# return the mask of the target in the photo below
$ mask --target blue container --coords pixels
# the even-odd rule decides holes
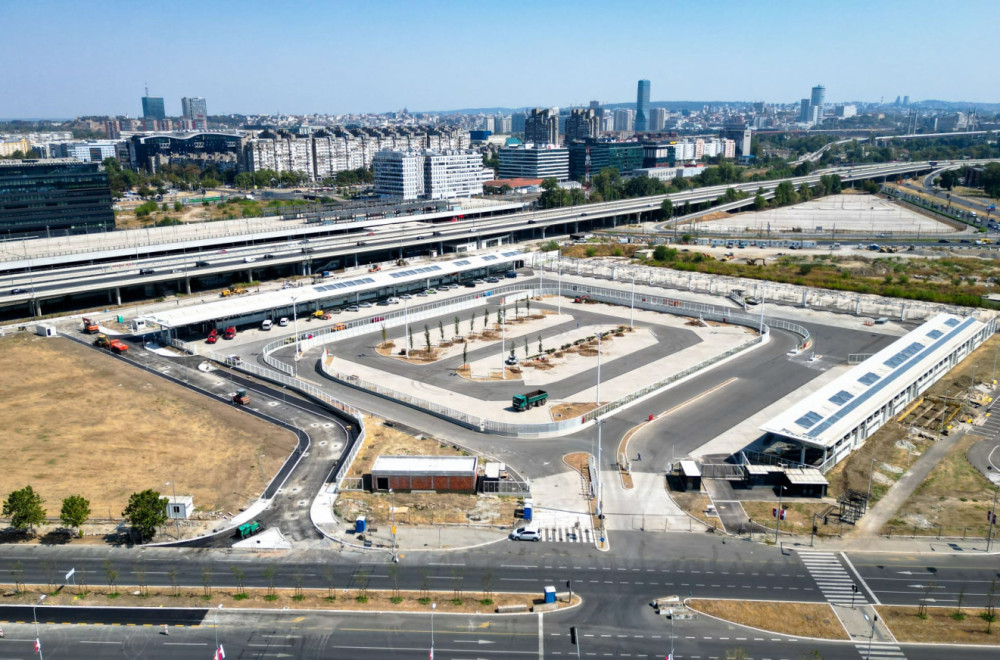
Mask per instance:
[[[366,530],[366,516],[360,516],[356,518],[355,525],[355,533],[364,533]]]
[[[532,520],[533,516],[533,502],[531,499],[527,499],[524,501],[523,512],[523,520]]]
[[[544,589],[544,603],[556,603],[556,590],[554,586],[545,586]]]

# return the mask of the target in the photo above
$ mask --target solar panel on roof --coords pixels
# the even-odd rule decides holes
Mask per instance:
[[[927,333],[927,336],[932,339],[937,339],[939,338],[944,334],[940,331],[935,329]]]
[[[810,411],[798,419],[795,423],[800,426],[806,429],[814,425],[822,419],[822,416],[812,411]]]
[[[871,385],[878,381],[880,377],[872,372],[868,372],[857,380],[865,385]]]
[[[958,325],[959,324],[959,320],[954,318],[950,318],[945,321],[945,325],[947,325],[950,327],[954,327]]]
[[[838,405],[842,405],[848,401],[853,398],[854,395],[846,391],[842,390],[831,397],[830,396],[829,401]]]
[[[484,255],[482,258],[483,261],[492,261],[497,259],[498,257],[494,255]]]
[[[467,265],[471,262],[470,261],[466,259],[465,259],[458,261],[454,262],[453,266],[462,266]]]
[[[895,368],[906,362],[911,357],[924,348],[924,345],[916,342],[914,342],[884,362],[885,365],[890,367]]]

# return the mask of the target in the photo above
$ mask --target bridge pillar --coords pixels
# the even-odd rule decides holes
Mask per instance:
[[[906,308],[907,307],[906,303],[901,303],[900,312],[900,321],[904,321],[905,320],[905,316]]]
[[[574,222],[573,225],[573,229],[572,233],[578,233],[579,229],[579,222]]]
[[[860,313],[860,297],[856,298],[855,303],[854,314],[857,315]]]
[[[801,448],[800,455],[800,461],[798,461],[802,464],[805,464],[806,456],[806,448],[804,444]]]
[[[116,305],[120,306],[122,304],[121,297],[120,287],[117,287],[113,290],[114,294],[114,298]]]
[[[247,276],[247,282],[248,284],[253,281],[253,278],[252,269],[248,269],[246,272]]]
[[[185,277],[184,281],[186,293],[188,295],[190,295],[192,291],[191,290],[191,286],[190,277]]]
[[[808,306],[807,297],[807,291],[803,291],[802,293],[801,304],[802,307],[806,307]]]
[[[33,299],[31,304],[32,312],[33,316],[42,316],[42,310],[41,303],[40,299]]]

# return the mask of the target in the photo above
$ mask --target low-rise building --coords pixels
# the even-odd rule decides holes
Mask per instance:
[[[430,491],[475,492],[477,488],[477,479],[478,459],[474,456],[393,456],[379,455],[371,468],[371,489],[377,491]]]
[[[530,146],[503,148],[498,151],[499,163],[499,179],[514,178],[554,178],[560,181],[569,180],[569,150],[565,148],[538,148]]]

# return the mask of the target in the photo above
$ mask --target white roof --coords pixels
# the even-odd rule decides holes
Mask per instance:
[[[185,495],[175,496],[169,495],[164,497],[168,500],[168,504],[184,504],[190,506],[193,504],[193,495]]]
[[[695,461],[691,460],[681,460],[679,465],[684,476],[689,477],[700,477],[701,473],[699,468]]]
[[[819,470],[810,468],[789,468],[785,470],[785,474],[790,484],[797,485],[828,485],[828,481]]]
[[[376,459],[371,470],[372,474],[408,474],[431,475],[470,475],[476,472],[478,458],[473,456],[387,456],[380,455]]]
[[[424,281],[428,278],[438,278],[476,269],[508,263],[524,258],[524,254],[515,248],[446,261],[424,262],[374,273],[360,273],[334,278],[327,278],[313,285],[219,299],[215,301],[187,307],[159,311],[140,317],[166,328],[182,327],[207,322],[243,317],[270,310],[291,309],[293,302],[301,307],[312,302],[344,297],[373,290]]]
[[[827,448],[832,446],[940,361],[945,359],[964,343],[986,330],[986,325],[972,317],[964,317],[948,314],[939,314],[785,411],[760,427],[763,431],[790,438],[812,446]]]

